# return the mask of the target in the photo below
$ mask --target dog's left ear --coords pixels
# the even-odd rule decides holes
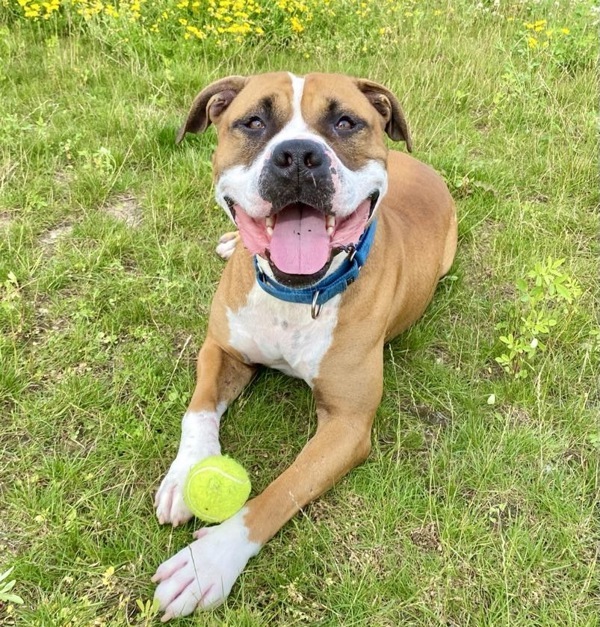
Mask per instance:
[[[377,83],[364,79],[358,79],[356,84],[359,90],[365,95],[372,105],[382,117],[385,125],[384,130],[391,139],[395,141],[405,141],[408,152],[412,152],[412,142],[410,132],[404,114],[398,101],[394,94],[385,87]]]
[[[195,97],[185,122],[178,131],[175,142],[179,144],[187,133],[203,133],[211,123],[217,122],[221,115],[247,83],[248,78],[243,76],[229,76],[207,86]]]

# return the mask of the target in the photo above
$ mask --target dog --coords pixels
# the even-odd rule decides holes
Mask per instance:
[[[220,524],[196,531],[194,541],[160,566],[153,577],[163,621],[222,604],[247,562],[288,520],[369,456],[371,426],[383,392],[383,345],[413,324],[422,314],[432,298],[438,281],[451,268],[457,247],[456,208],[445,183],[433,169],[402,152],[387,150],[384,134],[412,149],[411,137],[401,106],[392,92],[376,82],[342,75],[313,73],[302,77],[279,72],[245,77],[231,76],[213,83],[198,93],[176,139],[179,144],[187,133],[202,133],[213,123],[219,137],[212,161],[217,201],[235,224],[240,234],[223,237],[217,251],[229,259],[212,303],[206,338],[198,356],[196,388],[183,419],[179,450],[158,490],[155,501],[158,522],[178,526],[193,517],[182,498],[182,485],[191,466],[210,455],[220,454],[219,427],[222,414],[253,377],[259,365],[270,366],[307,382],[315,395],[318,423],[316,432],[290,467],[237,513]]]

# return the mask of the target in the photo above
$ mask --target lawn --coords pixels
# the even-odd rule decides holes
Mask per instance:
[[[195,93],[218,77],[271,70],[344,72],[384,83],[399,96],[412,131],[416,156],[442,172],[458,204],[460,241],[456,261],[422,320],[386,348],[384,398],[376,418],[370,459],[295,518],[248,565],[224,607],[179,621],[181,625],[551,626],[591,626],[600,624],[600,349],[596,58],[598,11],[590,0],[570,1],[266,0],[125,0],[111,4],[93,0],[0,0],[0,593],[0,625],[55,626],[157,624],[150,578],[158,564],[188,543],[196,522],[175,530],[157,525],[152,506],[154,492],[177,450],[181,417],[193,390],[195,357],[203,338],[211,299],[224,263],[213,253],[219,235],[231,227],[213,199],[210,169],[214,130],[175,145],[174,136]],[[266,370],[229,410],[222,427],[222,447],[250,471],[255,495],[288,465],[315,429],[314,402],[305,384]]]

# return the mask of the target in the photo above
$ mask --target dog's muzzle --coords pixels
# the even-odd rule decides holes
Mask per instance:
[[[267,209],[260,218],[247,207],[242,206],[233,196],[223,195],[247,249],[267,260],[275,279],[283,285],[299,287],[315,284],[326,274],[334,257],[357,243],[365,229],[377,203],[380,191],[376,181],[372,189],[366,188],[367,194],[351,207],[346,207],[340,218],[338,206],[343,184],[335,157],[323,142],[302,138],[283,140],[272,147],[263,164],[257,182],[257,196]]]

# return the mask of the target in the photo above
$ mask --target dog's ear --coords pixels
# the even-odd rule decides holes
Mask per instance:
[[[241,76],[231,76],[219,80],[209,85],[200,92],[195,98],[190,109],[186,120],[179,130],[176,137],[176,143],[180,144],[186,133],[203,133],[211,123],[217,123],[220,116],[246,84],[248,78]]]
[[[403,112],[397,99],[393,93],[385,87],[377,83],[364,79],[357,79],[357,86],[367,98],[373,106],[383,118],[385,124],[384,129],[388,136],[395,141],[405,141],[408,152],[412,152],[412,142],[410,132],[405,118]]]

